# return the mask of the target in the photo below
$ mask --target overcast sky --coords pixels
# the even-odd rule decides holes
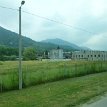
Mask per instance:
[[[25,0],[26,3],[23,5],[22,10],[31,13],[57,21],[65,24],[73,27],[66,26],[62,24],[60,24],[32,15],[22,12],[22,34],[36,41],[40,41],[46,39],[56,38],[60,38],[62,39],[78,45],[80,46],[84,46],[97,50],[107,50],[107,0]],[[5,28],[18,33],[18,11],[6,9],[4,8],[0,8],[0,26],[1,26]],[[20,5],[21,0],[0,0],[0,6],[3,6],[11,8],[18,9]]]

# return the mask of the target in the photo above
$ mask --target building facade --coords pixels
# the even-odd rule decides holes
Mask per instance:
[[[58,48],[56,49],[52,49],[49,53],[49,55],[48,55],[50,59],[63,59],[63,50]]]
[[[107,51],[76,51],[72,52],[72,59],[75,60],[82,60],[95,61],[107,61]]]

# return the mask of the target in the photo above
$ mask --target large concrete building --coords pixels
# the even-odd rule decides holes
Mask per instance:
[[[48,55],[50,59],[63,59],[63,49],[58,48],[56,49],[52,49],[49,53],[49,55]]]
[[[75,51],[73,52],[72,53],[72,59],[75,60],[82,60],[95,61],[106,61],[107,59],[107,51]]]

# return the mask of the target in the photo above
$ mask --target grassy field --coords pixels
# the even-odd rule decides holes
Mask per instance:
[[[26,87],[39,84],[50,82],[54,81],[61,80],[68,78],[72,78],[86,75],[96,73],[103,72],[107,71],[107,66],[106,68],[107,62],[99,62],[77,61],[79,62],[73,61],[56,61],[58,62],[50,61],[24,61],[22,62],[23,80],[23,87]],[[18,89],[18,61],[7,61],[5,62],[0,62],[0,92],[6,91],[9,90]]]
[[[81,77],[67,79],[50,83],[43,84],[27,88],[20,91],[13,91],[2,93],[0,93],[0,107],[73,107],[77,105],[82,104],[88,101],[92,98],[98,95],[105,94],[103,93],[107,91],[107,72],[102,73],[94,74],[93,74]]]

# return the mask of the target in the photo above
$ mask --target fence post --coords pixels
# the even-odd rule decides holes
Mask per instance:
[[[75,77],[77,77],[77,64],[75,64]]]
[[[66,78],[66,72],[67,74],[66,69],[66,64],[64,62],[64,78]]]
[[[87,71],[86,67],[87,69],[86,65],[87,66],[86,62],[84,65],[84,72],[86,72],[86,76],[88,74]]]
[[[1,87],[0,85],[1,93],[3,91],[2,86],[2,76],[0,81]]]
[[[97,72],[97,64],[98,63],[94,62],[94,70],[96,74]]]
[[[103,71],[102,62],[101,60],[101,71]]]

